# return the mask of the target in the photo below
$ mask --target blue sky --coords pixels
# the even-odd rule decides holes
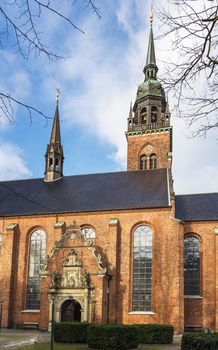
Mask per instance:
[[[61,131],[65,157],[64,168],[65,175],[126,170],[126,142],[125,133],[130,102],[134,101],[138,84],[143,81],[143,68],[145,64],[149,23],[150,2],[145,0],[113,0],[95,1],[100,8],[102,16],[100,20],[88,9],[84,7],[84,1],[77,1],[73,7],[68,0],[54,1],[66,15],[72,15],[74,23],[84,30],[86,34],[82,34],[51,15],[43,16],[40,23],[40,30],[47,45],[57,52],[70,58],[56,62],[49,62],[45,56],[31,57],[28,61],[16,54],[11,41],[7,42],[5,50],[1,52],[0,69],[0,89],[39,109],[48,116],[53,117],[55,106],[55,88],[59,87],[61,91],[60,104]],[[0,116],[0,180],[34,177],[44,177],[44,157],[51,130],[52,119],[46,127],[43,117],[34,114],[30,127],[28,114],[21,108],[16,109],[16,124],[10,124]],[[172,123],[174,128],[173,173],[176,193],[189,193],[218,191],[217,181],[218,163],[214,156],[217,152],[218,145],[215,133],[208,134],[207,138],[192,139],[185,123],[172,114]],[[159,70],[164,70],[163,59],[166,49],[171,56],[169,41],[155,41]],[[169,96],[170,107],[174,104],[173,96]],[[158,23],[154,24],[154,32],[158,32]],[[161,2],[167,4],[167,0]]]

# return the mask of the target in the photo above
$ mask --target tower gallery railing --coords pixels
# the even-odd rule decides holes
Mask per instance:
[[[134,124],[132,125],[130,124],[128,129],[130,130],[128,131],[133,131],[150,130],[164,128],[171,126],[169,121],[161,121],[163,122],[151,123],[138,125]]]

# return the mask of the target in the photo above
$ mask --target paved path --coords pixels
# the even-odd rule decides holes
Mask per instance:
[[[35,340],[38,343],[44,342],[48,342],[50,339],[50,333],[48,332],[44,332],[29,330],[13,330],[1,329],[0,332],[0,348],[1,350],[6,349],[11,349],[15,348],[20,345],[33,344]],[[175,337],[174,335],[174,340],[173,344],[159,345],[140,345],[139,350],[179,350],[182,348],[180,347],[181,341],[181,335],[176,335]]]
[[[13,348],[19,345],[28,344],[34,343],[34,341],[41,342],[45,342],[49,341],[50,336],[50,332],[44,332],[29,330],[13,330],[1,329],[0,332],[0,349],[6,349]]]

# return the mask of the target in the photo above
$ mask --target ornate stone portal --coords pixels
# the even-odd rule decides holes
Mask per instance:
[[[106,269],[103,264],[101,255],[94,246],[92,240],[88,239],[83,235],[79,226],[74,225],[67,228],[65,233],[62,235],[60,240],[55,242],[55,246],[52,250],[50,256],[47,256],[47,260],[42,272],[42,277],[50,277],[49,280],[51,281],[49,295],[49,318],[51,321],[52,307],[52,301],[50,297],[51,293],[55,293],[55,308],[54,321],[59,322],[63,320],[63,305],[67,305],[67,301],[74,303],[78,306],[78,303],[81,307],[79,311],[81,313],[78,318],[78,307],[77,308],[77,315],[74,315],[72,310],[72,321],[80,319],[82,323],[83,321],[91,322],[95,321],[95,308],[96,300],[95,291],[96,287],[95,284],[101,285],[102,289],[101,294],[103,299],[103,291],[104,285],[102,277],[108,278],[106,273]],[[90,266],[86,265],[89,261]],[[68,309],[74,310],[73,307]],[[87,268],[89,269],[89,273],[87,272]],[[80,259],[78,256],[79,252]]]

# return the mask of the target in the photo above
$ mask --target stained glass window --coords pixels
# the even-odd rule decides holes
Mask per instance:
[[[188,235],[184,240],[184,294],[187,295],[200,295],[200,244],[199,240],[196,236],[192,235]]]
[[[27,289],[26,308],[30,310],[40,310],[40,267],[44,264],[45,260],[46,251],[46,239],[45,232],[40,229],[36,229],[30,236],[29,257],[29,265],[28,276]]]
[[[91,239],[96,238],[96,235],[94,229],[91,227],[85,227],[83,228],[82,229],[82,233],[87,237],[85,238]]]
[[[133,277],[132,300],[132,311],[151,311],[152,307],[152,231],[150,227],[143,225],[136,227],[133,236]]]

